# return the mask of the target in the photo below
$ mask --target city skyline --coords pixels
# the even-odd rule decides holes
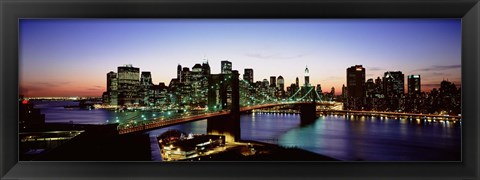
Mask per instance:
[[[242,77],[245,68],[253,68],[255,81],[269,80],[270,76],[282,76],[285,80],[285,87],[294,82],[298,76],[302,85],[305,66],[310,69],[310,81],[312,85],[321,84],[323,89],[336,88],[336,94],[340,94],[342,85],[346,83],[346,68],[359,64],[366,68],[366,79],[381,77],[385,71],[401,71],[406,75],[418,74],[422,76],[422,91],[428,91],[439,86],[442,80],[447,79],[459,86],[461,85],[461,59],[461,23],[459,19],[387,20],[366,19],[362,20],[179,20],[43,20],[20,20],[20,93],[28,97],[43,96],[100,96],[106,88],[105,74],[124,64],[131,64],[143,71],[150,71],[154,85],[163,82],[168,85],[171,79],[176,77],[176,68],[178,64],[191,69],[194,65],[208,59],[212,74],[220,74],[220,61],[227,60],[232,62],[232,69],[240,71]]]

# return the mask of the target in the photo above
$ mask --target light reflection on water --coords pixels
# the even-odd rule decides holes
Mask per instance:
[[[461,148],[461,128],[459,123],[447,122],[431,122],[414,119],[394,119],[370,117],[340,116],[321,116],[314,123],[304,126],[300,126],[300,116],[292,114],[278,114],[258,113],[256,114],[245,114],[241,116],[241,138],[245,140],[253,140],[270,143],[278,144],[285,147],[296,147],[343,160],[392,161],[400,160],[411,161],[459,161]],[[71,122],[83,124],[104,124],[108,120],[113,120],[118,116],[122,121],[130,119],[141,118],[141,114],[148,117],[153,116],[152,113],[131,112],[122,114],[118,112],[103,110],[64,109],[63,105],[69,105],[73,103],[43,103],[36,103],[36,108],[40,108],[42,113],[46,114],[46,122],[54,122],[67,123]],[[152,138],[170,129],[177,129],[189,133],[205,134],[207,127],[207,120],[202,120],[168,127],[147,132]]]

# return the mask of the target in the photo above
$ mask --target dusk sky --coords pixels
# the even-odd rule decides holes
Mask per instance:
[[[20,24],[20,55],[20,93],[27,97],[46,96],[101,96],[106,89],[106,74],[111,71],[117,71],[117,67],[126,64],[131,64],[143,71],[151,71],[154,84],[164,82],[168,85],[171,79],[176,77],[176,68],[178,64],[191,69],[196,63],[202,63],[204,58],[208,59],[212,73],[220,73],[220,61],[225,60],[232,61],[233,69],[239,71],[241,78],[245,68],[254,68],[254,81],[267,80],[271,76],[283,76],[288,87],[298,77],[303,85],[304,68],[308,65],[311,85],[321,84],[323,91],[328,91],[334,86],[337,94],[341,93],[341,86],[346,83],[346,69],[351,66],[362,65],[366,68],[366,78],[382,77],[385,71],[402,71],[405,75],[405,85],[407,85],[407,75],[421,74],[422,91],[429,91],[433,88],[437,88],[443,79],[453,82],[457,85],[461,85],[461,19],[275,19],[251,19],[247,20],[235,19],[54,19],[21,19]]]

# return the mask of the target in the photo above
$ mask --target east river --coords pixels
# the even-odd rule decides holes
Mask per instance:
[[[393,119],[364,116],[354,117],[329,115],[319,117],[314,123],[304,126],[300,126],[300,116],[295,114],[267,113],[241,114],[241,140],[252,140],[280,145],[286,147],[295,147],[346,161],[461,161],[461,122],[426,122],[414,119]],[[35,108],[39,108],[46,117],[46,123],[102,124],[128,121],[134,119],[146,119],[167,114],[167,112],[118,112],[101,109],[86,110],[73,108],[67,109],[63,106],[76,104],[75,102],[67,101],[53,101],[51,102],[35,102]],[[147,132],[152,138],[170,129],[177,129],[187,133],[206,134],[207,120],[202,120],[173,126]]]

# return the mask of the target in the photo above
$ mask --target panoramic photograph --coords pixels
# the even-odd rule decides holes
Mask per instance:
[[[155,161],[159,162],[222,161],[377,161],[462,161],[461,52],[461,19],[19,19],[19,92],[18,96],[19,116],[19,161]]]

